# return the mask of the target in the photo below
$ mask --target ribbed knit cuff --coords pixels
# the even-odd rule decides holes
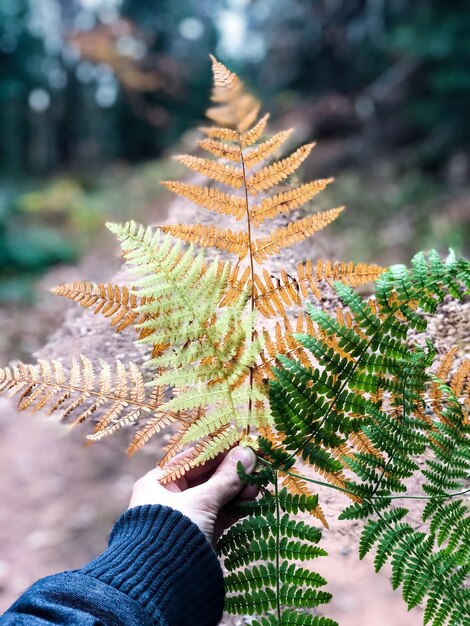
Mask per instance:
[[[140,603],[150,615],[156,624],[163,624],[162,618],[169,626],[214,626],[220,622],[223,610],[224,588],[222,571],[215,553],[198,527],[181,513],[165,506],[157,505],[146,505],[130,509],[118,519],[113,528],[107,550],[79,571],[93,577],[119,590]]]

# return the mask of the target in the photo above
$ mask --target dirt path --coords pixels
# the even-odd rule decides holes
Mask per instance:
[[[5,609],[24,589],[38,578],[61,570],[79,567],[105,547],[107,535],[113,522],[126,506],[133,480],[153,466],[161,451],[164,437],[157,438],[136,457],[129,459],[124,452],[129,436],[125,431],[85,450],[82,445],[88,426],[72,431],[52,418],[43,419],[36,415],[17,414],[11,401],[2,399],[0,405],[0,471],[3,478],[0,483],[0,608]],[[345,500],[341,494],[326,489],[320,495],[332,529],[326,533],[322,544],[331,555],[315,563],[314,567],[330,581],[329,588],[335,598],[324,612],[344,626],[416,626],[422,623],[420,609],[407,613],[399,593],[391,590],[388,571],[375,576],[370,561],[358,562],[357,544],[360,528],[357,523],[336,521]],[[73,308],[67,311],[65,321],[38,355],[45,358],[60,358],[65,361],[83,352],[92,358],[111,356],[128,360],[139,356],[131,331],[115,336],[104,320]],[[296,248],[283,258],[284,266],[303,258],[320,258],[330,249],[333,257],[342,258],[335,252],[339,244],[318,234],[312,241],[323,244],[312,251],[310,242]],[[45,282],[51,284],[80,277],[103,279],[112,272],[92,255],[78,273],[65,277],[49,276]],[[195,210],[177,200],[171,204],[170,223],[195,221]],[[227,618],[224,625],[249,624],[242,618]],[[52,313],[70,308],[62,301]],[[35,324],[34,310],[24,324]],[[117,257],[107,250],[105,256],[110,255],[117,265]],[[270,269],[276,271],[280,263],[274,263]],[[204,214],[203,219],[209,221],[213,216]]]

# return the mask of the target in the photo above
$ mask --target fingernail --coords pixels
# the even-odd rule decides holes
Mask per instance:
[[[257,460],[254,452],[251,448],[242,446],[238,446],[231,451],[229,455],[231,459],[235,464],[240,462],[244,465],[245,471],[250,472],[255,468]]]

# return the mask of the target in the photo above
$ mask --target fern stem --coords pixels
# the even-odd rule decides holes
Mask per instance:
[[[245,200],[247,224],[248,244],[251,278],[251,296],[250,294],[251,311],[253,312],[255,308],[254,283],[254,262],[252,248],[251,225],[248,190],[245,163],[243,154],[243,150],[240,131],[238,134],[238,140],[240,152]],[[253,387],[254,377],[254,367],[251,365],[249,373],[249,381],[250,391]],[[249,417],[251,417],[252,411],[252,400],[250,396],[248,404],[248,411]],[[251,343],[253,343],[255,334],[254,327],[251,334]],[[248,423],[246,430],[246,435],[250,434],[250,426]]]
[[[400,495],[374,495],[373,498],[367,498],[367,501],[379,499],[396,500],[400,499],[423,500],[434,500],[440,498],[444,498],[444,499],[462,496],[470,492],[470,488],[458,492],[450,493],[443,492],[440,496]],[[282,469],[282,473],[307,482],[331,489],[339,491],[346,494],[357,496],[355,492],[324,481],[317,480],[309,477]],[[277,470],[274,465],[262,457],[258,456],[258,461],[267,466],[272,467],[276,472]]]
[[[279,494],[278,477],[278,473],[276,469],[274,472],[274,483],[276,506],[276,560],[276,606],[278,625],[281,626],[281,612],[280,589],[280,515]]]

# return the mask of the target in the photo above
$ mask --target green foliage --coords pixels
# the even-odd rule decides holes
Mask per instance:
[[[318,505],[317,496],[291,495],[284,489],[279,490],[277,472],[269,470],[262,474],[263,496],[257,500],[244,504],[241,511],[250,515],[231,528],[220,540],[217,547],[219,554],[224,557],[224,564],[229,573],[225,580],[227,594],[226,609],[232,613],[258,616],[259,621],[254,621],[258,626],[287,624],[292,625],[335,626],[335,621],[322,617],[314,617],[305,613],[305,610],[330,602],[331,594],[320,589],[326,584],[326,580],[316,572],[298,565],[298,561],[308,561],[328,554],[317,545],[321,538],[321,531],[311,524],[291,519],[299,510],[312,513]]]
[[[432,458],[426,458],[426,469],[422,471],[426,481],[423,485],[423,490],[430,498],[422,514],[423,522],[429,522],[430,531],[434,537],[437,547],[445,546],[446,551],[458,562],[460,567],[468,573],[468,566],[470,555],[470,520],[467,516],[467,504],[458,498],[448,502],[441,494],[460,489],[468,478],[470,471],[470,455],[468,440],[470,425],[461,402],[451,388],[437,379],[436,383],[440,392],[446,398],[447,402],[441,413],[441,419],[434,424],[435,428],[429,438],[429,447],[432,452]]]
[[[413,258],[411,270],[399,265],[392,267],[378,279],[375,300],[363,300],[348,287],[338,283],[335,288],[350,318],[336,319],[321,309],[307,309],[318,330],[316,335],[295,335],[296,339],[313,354],[320,366],[308,368],[293,360],[282,358],[270,391],[272,414],[286,450],[325,471],[330,471],[338,457],[333,450],[340,448],[341,463],[349,470],[347,489],[356,500],[341,513],[341,519],[366,519],[359,546],[360,559],[375,547],[375,567],[377,571],[391,561],[393,588],[402,587],[403,596],[410,609],[425,600],[425,624],[457,626],[468,623],[470,608],[464,582],[470,571],[469,552],[469,518],[465,501],[458,498],[470,471],[468,438],[470,427],[464,404],[457,393],[465,385],[457,379],[450,387],[429,372],[435,358],[435,350],[428,338],[424,346],[409,340],[409,330],[422,334],[428,325],[424,314],[433,315],[439,303],[449,296],[462,300],[470,285],[470,264],[451,255],[443,262],[434,251],[426,257],[422,252]],[[418,532],[405,519],[409,510],[393,506],[394,499],[407,498],[407,480],[420,473],[426,504],[422,516],[423,530]],[[362,449],[351,450],[347,443],[353,441],[354,431],[362,433]],[[416,461],[427,452],[424,470]]]
[[[76,258],[77,250],[73,243],[64,239],[55,229],[50,226],[23,219],[20,208],[21,198],[17,189],[12,186],[5,185],[0,192],[0,301],[19,301],[31,299],[32,288],[35,279],[45,270],[52,265],[59,263],[71,262]]]

